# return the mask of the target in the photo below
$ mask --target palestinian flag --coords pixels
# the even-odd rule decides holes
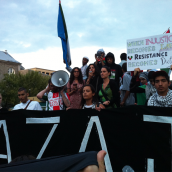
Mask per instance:
[[[60,37],[62,42],[63,56],[64,64],[65,62],[67,67],[71,65],[71,60],[70,51],[69,42],[67,30],[66,24],[62,8],[61,3],[61,1],[59,0],[59,11],[58,18],[57,27],[58,37]]]
[[[168,30],[163,33],[170,33],[170,28],[168,28]]]

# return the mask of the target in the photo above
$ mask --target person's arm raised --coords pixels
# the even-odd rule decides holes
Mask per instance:
[[[37,94],[37,98],[40,99],[44,96],[44,94],[50,91],[50,88],[48,84],[48,87],[41,91]]]
[[[67,108],[70,107],[70,101],[69,100],[65,95],[64,91],[65,87],[60,91],[60,93],[62,96],[63,101]]]

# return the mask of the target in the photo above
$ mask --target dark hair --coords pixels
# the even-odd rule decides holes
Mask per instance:
[[[70,83],[71,84],[72,84],[75,78],[74,75],[74,70],[77,69],[79,70],[79,74],[78,81],[80,84],[83,84],[83,79],[81,71],[78,67],[76,67],[72,69],[69,81]]]
[[[23,155],[18,157],[17,157],[10,162],[11,163],[13,163],[23,161],[32,160],[37,159],[32,155]]]
[[[148,79],[151,80],[149,79],[154,79],[153,75],[154,73],[154,71],[150,71],[148,74]]]
[[[27,94],[28,92],[26,91],[28,90],[22,87],[21,86],[18,90],[18,92],[25,91]]]
[[[88,85],[84,85],[83,90],[84,88],[84,87],[89,86],[91,89],[92,93],[95,93],[95,96],[94,94],[92,102],[97,103],[96,93],[94,88],[91,84],[86,84]],[[81,103],[82,107],[83,107],[86,101],[85,100],[83,97],[83,94],[82,97]]]
[[[164,71],[156,71],[158,72],[154,72],[153,77],[155,83],[156,76],[157,77],[161,76],[165,77],[169,84],[170,80],[168,74]]]
[[[120,56],[121,60],[126,60],[127,58],[127,54],[126,53],[122,53]]]
[[[93,65],[95,69],[95,76],[99,76],[100,74],[99,67],[98,69],[97,65],[93,64],[89,64],[88,68],[87,66],[86,74],[88,78],[89,74],[89,69],[91,65]]]
[[[111,70],[108,66],[104,66],[100,69],[105,68],[109,73],[110,71],[110,75],[108,76],[111,76]]]
[[[122,68],[124,72],[127,72],[127,63],[123,63]]]

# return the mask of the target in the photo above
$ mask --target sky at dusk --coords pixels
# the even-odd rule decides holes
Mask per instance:
[[[81,67],[82,63],[82,57],[86,56],[90,58],[90,63],[95,62],[94,55],[98,49],[103,48],[106,53],[110,52],[114,53],[116,63],[120,63],[120,54],[127,51],[126,48],[126,43],[127,39],[131,39],[163,34],[171,25],[171,14],[172,0],[132,0],[134,1],[128,0],[123,1],[111,0],[106,1],[100,0],[61,0],[63,10],[67,26],[72,60],[72,67],[76,66]],[[55,70],[64,69],[62,49],[60,38],[57,35],[57,21],[59,5],[59,0],[0,0],[0,19],[1,23],[0,32],[0,51],[5,51],[5,50],[24,66],[26,69],[36,67]]]

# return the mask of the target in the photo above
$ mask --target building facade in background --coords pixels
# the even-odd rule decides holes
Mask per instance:
[[[21,70],[20,72],[21,74],[25,74],[29,72],[30,71],[36,71],[44,75],[47,75],[52,76],[50,75],[56,71],[52,70],[51,70],[39,68],[29,68],[31,69]]]
[[[6,49],[4,53],[4,51],[0,51],[0,79],[1,81],[4,77],[4,74],[17,74],[21,69],[25,69],[21,66],[21,63],[17,61],[9,54],[8,53]]]

